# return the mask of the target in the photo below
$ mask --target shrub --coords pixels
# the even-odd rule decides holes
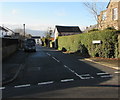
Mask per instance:
[[[113,58],[117,57],[117,53],[116,52],[118,48],[117,45],[118,44],[117,39],[116,30],[104,30],[100,31],[94,31],[87,33],[75,35],[67,36],[62,36],[58,38],[58,46],[59,50],[62,50],[63,46],[67,51],[75,52],[79,52],[83,54],[87,54],[87,53],[92,57],[100,57]],[[93,39],[94,40],[100,40],[103,42],[100,44],[92,44]]]

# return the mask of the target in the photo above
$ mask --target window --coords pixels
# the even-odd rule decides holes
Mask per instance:
[[[118,18],[118,8],[114,8],[113,11],[112,19],[115,20],[119,19]]]
[[[106,20],[106,12],[104,12],[102,16],[102,20]]]

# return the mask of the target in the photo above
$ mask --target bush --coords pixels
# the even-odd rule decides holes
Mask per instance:
[[[118,45],[116,32],[118,31],[115,30],[104,30],[100,31],[94,31],[87,33],[75,35],[67,36],[62,36],[58,38],[58,49],[61,50],[62,50],[63,46],[67,51],[75,52],[79,52],[78,51],[82,53],[83,54],[87,54],[91,56],[92,57],[100,57],[113,58],[117,57],[117,53],[116,52],[118,48],[118,46],[116,45]],[[100,40],[103,42],[100,44],[92,44],[93,39],[94,40]]]
[[[91,29],[93,30],[89,30],[88,32],[97,31],[99,31],[99,29]]]

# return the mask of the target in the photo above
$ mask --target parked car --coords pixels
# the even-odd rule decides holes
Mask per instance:
[[[26,39],[24,42],[24,51],[32,51],[36,52],[36,43],[34,39]]]

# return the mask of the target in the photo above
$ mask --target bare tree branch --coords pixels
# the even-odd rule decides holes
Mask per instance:
[[[101,23],[98,19],[98,16],[101,10],[102,11],[104,9],[100,9],[97,5],[96,2],[85,2],[83,3],[85,7],[87,7],[89,11],[93,16],[98,25],[102,26],[101,25]],[[97,27],[98,29],[98,26]]]

